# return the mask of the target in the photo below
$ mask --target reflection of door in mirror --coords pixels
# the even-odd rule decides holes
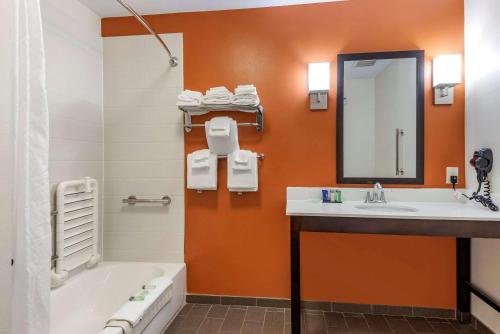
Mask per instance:
[[[355,60],[344,62],[343,151],[344,177],[359,178],[415,178],[417,162],[416,124],[417,116],[417,58],[398,58],[392,59]]]

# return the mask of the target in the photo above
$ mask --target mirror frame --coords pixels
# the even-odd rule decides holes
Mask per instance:
[[[369,184],[377,182],[384,184],[424,184],[424,84],[424,78],[425,74],[424,63],[424,50],[414,50],[412,51],[402,51],[386,52],[364,53],[340,54],[337,57],[337,117],[336,121],[337,161],[337,184]],[[344,63],[348,61],[357,60],[384,59],[396,59],[399,58],[416,58],[417,65],[416,72],[416,102],[416,174],[414,178],[388,178],[366,177],[344,177],[344,147],[343,135],[344,131],[343,127],[344,115]]]

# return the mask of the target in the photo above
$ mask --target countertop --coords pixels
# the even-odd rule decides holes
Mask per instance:
[[[390,189],[386,194],[388,205],[415,208],[416,212],[399,211],[395,212],[359,209],[355,206],[363,205],[384,206],[384,204],[363,204],[363,194],[360,189],[344,188],[336,188],[342,189],[345,201],[341,204],[329,203],[321,203],[321,188],[313,187],[309,188],[289,187],[287,193],[286,215],[291,216],[345,217],[403,219],[444,220],[489,221],[500,221],[500,212],[494,212],[474,201],[458,200],[453,196],[453,192],[447,189]]]

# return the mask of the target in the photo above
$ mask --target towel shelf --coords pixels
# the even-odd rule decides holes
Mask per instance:
[[[201,105],[199,106],[180,106],[179,109],[184,112],[184,128],[187,133],[191,132],[193,127],[204,127],[204,124],[192,124],[192,116],[197,116],[206,114],[210,112],[219,111],[236,111],[256,114],[256,123],[238,123],[238,126],[252,126],[256,127],[256,130],[260,132],[263,131],[264,125],[264,119],[263,115],[264,111],[262,104],[254,107],[235,105],[221,105],[213,106]]]

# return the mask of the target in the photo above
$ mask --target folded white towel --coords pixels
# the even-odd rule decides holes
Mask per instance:
[[[251,168],[251,163],[250,158],[251,158],[253,154],[251,151],[243,150],[238,150],[233,153],[234,157],[233,161],[232,168],[238,170],[250,170]]]
[[[187,159],[187,189],[204,190],[217,190],[217,154],[211,153],[208,149],[204,149],[188,154]]]
[[[209,121],[205,122],[205,128],[207,141],[210,152],[214,153],[218,155],[226,155],[234,151],[239,149],[238,136],[238,130],[236,121],[228,117],[222,116],[224,117],[214,117]],[[212,131],[212,124],[215,128],[223,126],[220,124],[225,124],[227,123],[229,127],[229,131],[227,136],[225,137],[226,131]]]
[[[232,93],[225,87],[215,87],[208,90],[207,89],[205,96],[203,96],[202,101],[203,104],[212,105],[217,105],[230,104]]]
[[[258,190],[258,171],[257,154],[247,150],[238,150],[228,155],[228,182],[227,186],[230,192],[253,192]]]
[[[122,306],[108,321],[108,323],[112,321],[123,322],[123,321],[129,323],[132,328],[139,327],[143,329],[152,320],[159,310],[162,307],[168,303],[172,297],[172,280],[167,277],[163,276],[151,280],[147,285],[155,286],[155,288],[151,290],[143,290],[136,295],[144,295],[144,300],[134,301],[130,301]]]
[[[235,90],[235,95],[246,94],[257,94],[257,91],[255,86],[253,85],[238,85],[236,89]]]
[[[201,104],[203,95],[201,92],[186,90],[184,90],[179,96],[178,94],[177,106],[198,106]]]
[[[236,105],[247,106],[256,106],[260,104],[260,99],[257,95],[253,94],[238,94],[240,95],[235,95],[231,97],[231,103]]]
[[[229,137],[230,133],[230,127],[232,119],[228,117],[214,117],[209,123],[209,130],[208,134],[209,136],[218,137]]]
[[[192,153],[193,157],[191,164],[191,168],[196,169],[205,168],[209,168],[210,166],[210,154],[209,150],[205,149],[206,150],[202,150],[196,151]]]

